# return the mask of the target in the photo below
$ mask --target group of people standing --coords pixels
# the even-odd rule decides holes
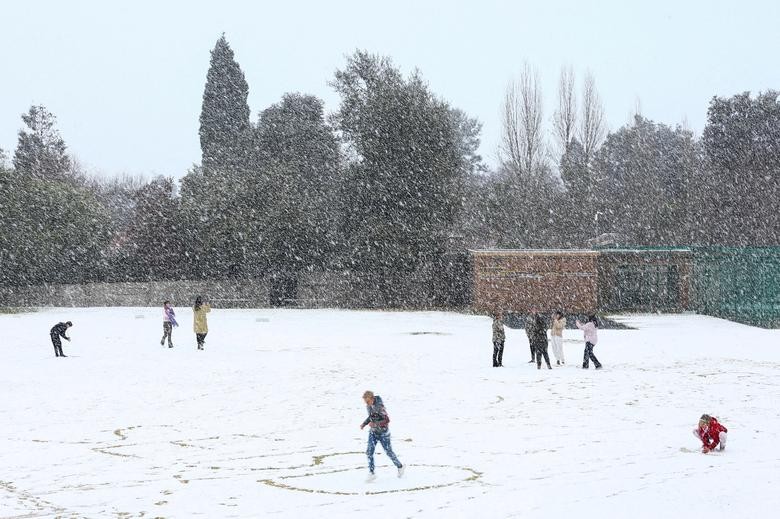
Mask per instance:
[[[208,329],[207,315],[211,310],[210,305],[203,302],[201,297],[197,295],[193,308],[193,328],[196,335],[197,350],[203,350]],[[175,312],[170,302],[166,300],[163,304],[163,334],[160,344],[164,346],[167,338],[168,348],[173,348],[172,333],[174,327],[178,327]],[[55,352],[55,357],[66,357],[62,350],[62,346],[61,337],[70,342],[70,338],[66,334],[67,330],[74,324],[70,321],[58,323],[50,329],[50,336]]]
[[[528,338],[531,357],[530,363],[536,362],[537,368],[541,369],[543,358],[548,369],[552,369],[548,349],[548,341],[547,330],[550,329],[550,337],[553,347],[553,354],[556,360],[556,365],[560,366],[565,364],[565,360],[563,348],[563,331],[566,326],[566,319],[561,311],[556,311],[553,315],[549,327],[545,319],[538,311],[537,307],[532,307],[530,313],[525,322],[525,330]],[[585,348],[582,367],[588,369],[591,360],[597,370],[603,366],[592,352],[597,342],[598,319],[594,316],[590,316],[586,322],[575,321],[576,326],[584,332]],[[506,337],[503,324],[504,316],[500,311],[493,315],[493,367],[502,367],[504,346]]]

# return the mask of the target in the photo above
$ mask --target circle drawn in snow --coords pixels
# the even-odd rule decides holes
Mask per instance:
[[[396,478],[396,468],[392,465],[377,467],[377,479],[370,483],[365,482],[366,472],[365,466],[325,470],[319,470],[297,475],[281,476],[277,478],[260,480],[258,482],[277,488],[309,493],[340,495],[376,495],[405,492],[414,492],[449,487],[477,480],[483,474],[469,467],[426,464],[408,464],[404,478]],[[363,491],[356,491],[355,487],[365,487]]]

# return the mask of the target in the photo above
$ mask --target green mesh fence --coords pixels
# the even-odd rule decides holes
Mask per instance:
[[[752,325],[773,328],[780,328],[780,247],[699,247],[693,249],[694,253],[693,273],[691,282],[693,309],[700,313],[716,316]]]

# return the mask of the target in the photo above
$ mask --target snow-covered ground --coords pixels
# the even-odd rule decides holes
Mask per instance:
[[[161,310],[156,308],[45,309],[35,313],[0,316],[2,366],[0,370],[0,517],[553,517],[763,517],[780,507],[780,331],[768,331],[701,316],[621,316],[637,330],[603,330],[595,352],[606,368],[600,371],[578,369],[583,349],[579,330],[565,330],[566,366],[550,371],[533,366],[523,331],[508,329],[504,368],[491,368],[491,325],[489,318],[448,313],[263,310],[213,310],[205,351],[196,351],[189,308],[177,309],[182,326],[174,331],[175,349],[161,348]],[[401,480],[378,446],[378,480],[366,484],[365,431],[358,430],[366,411],[360,395],[368,388],[382,396],[390,413],[394,450],[409,469]],[[691,431],[703,411],[717,416],[730,430],[727,451],[703,455]],[[52,324],[72,319],[72,343],[64,342],[65,359],[55,358],[47,333]]]

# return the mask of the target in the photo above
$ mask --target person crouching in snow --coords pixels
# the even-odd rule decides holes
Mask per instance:
[[[361,431],[367,425],[371,426],[368,438],[367,452],[369,467],[369,474],[367,478],[368,483],[376,479],[375,471],[374,452],[377,441],[381,444],[387,455],[398,469],[398,478],[402,477],[404,473],[404,467],[398,459],[392,449],[390,433],[388,426],[390,420],[380,396],[376,395],[371,391],[366,391],[363,395],[363,399],[367,407],[368,416],[360,426]]]
[[[175,318],[175,314],[174,310],[170,304],[170,301],[165,301],[163,311],[163,329],[164,333],[161,342],[161,346],[164,346],[166,336],[168,340],[168,347],[173,349],[172,338],[172,328],[179,325],[178,324]]]
[[[693,430],[693,434],[702,441],[703,445],[702,452],[706,454],[719,446],[719,450],[724,450],[728,435],[728,429],[718,422],[716,418],[704,413],[700,419],[697,428]]]

